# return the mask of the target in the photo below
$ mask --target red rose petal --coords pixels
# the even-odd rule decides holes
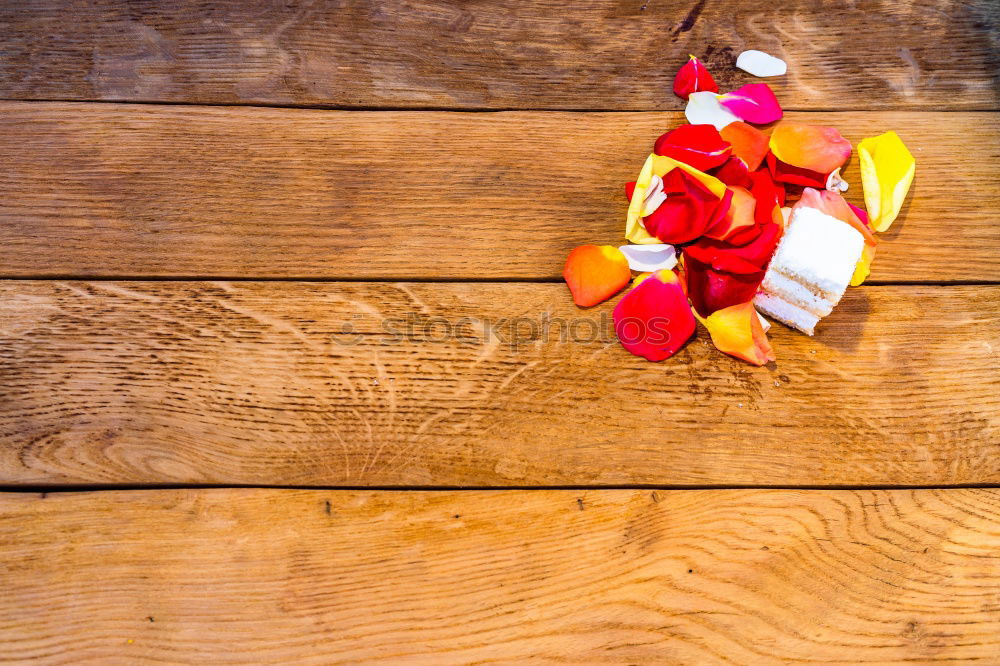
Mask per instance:
[[[669,157],[689,165],[701,171],[707,171],[725,163],[729,158],[732,148],[722,138],[716,128],[710,125],[698,125],[684,124],[660,136],[654,144],[654,154]]]
[[[699,60],[693,56],[689,56],[689,61],[682,66],[676,75],[673,89],[675,94],[686,101],[691,93],[704,91],[713,92],[718,92],[718,86],[710,74]]]
[[[729,206],[725,199],[721,201],[698,180],[680,168],[674,168],[663,177],[664,188],[667,198],[654,212],[643,219],[643,224],[648,233],[665,243],[676,245],[690,242],[703,235],[704,231],[721,215],[725,215],[725,210],[720,211],[720,206]]]
[[[613,316],[616,333],[623,347],[631,353],[653,361],[663,360],[675,354],[695,332],[695,320],[675,273],[667,270],[659,270],[641,282],[624,296],[614,309]]]
[[[773,153],[768,153],[766,158],[769,170],[774,180],[778,182],[811,187],[825,188],[828,174],[818,172],[785,163],[777,159]]]
[[[765,273],[762,269],[751,273],[733,273],[716,269],[709,263],[700,261],[685,250],[684,259],[684,271],[687,295],[699,316],[706,317],[721,309],[752,300],[762,281]]]
[[[751,186],[750,172],[745,162],[740,158],[732,155],[722,166],[715,170],[712,174],[728,186],[735,186],[747,188]]]

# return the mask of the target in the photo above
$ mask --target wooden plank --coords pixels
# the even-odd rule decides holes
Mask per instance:
[[[634,178],[658,133],[683,121],[679,114],[501,113],[497,114],[328,112],[312,110],[206,108],[105,105],[0,103],[0,152],[10,158],[0,181],[0,244],[5,253],[0,272],[5,277],[118,276],[373,278],[559,278],[568,250],[582,243],[623,243],[624,183]],[[918,173],[908,204],[881,246],[871,279],[939,282],[1000,279],[1000,113],[792,113],[791,118],[839,126],[853,142],[894,127],[918,157]],[[863,202],[855,159],[847,170],[852,201]]]
[[[766,664],[805,662],[830,664],[995,663],[1000,659],[1000,498],[996,489],[865,491],[587,491],[341,492],[220,489],[0,496],[0,659],[51,664],[91,662],[168,663],[435,664],[501,663]]]
[[[624,352],[610,330],[611,303],[586,310],[575,309],[563,284],[182,283],[70,283],[6,281],[0,285],[0,478],[6,484],[88,483],[105,484],[207,483],[269,485],[469,485],[496,486],[667,484],[696,485],[940,485],[1000,482],[1000,366],[996,341],[1000,332],[1000,287],[874,287],[853,289],[813,339],[776,325],[771,332],[778,363],[759,369],[717,353],[704,332],[667,363],[653,364]]]
[[[757,47],[788,60],[790,75],[770,81],[790,109],[905,108],[997,109],[1000,102],[998,42],[1000,38],[1000,10],[994,0],[873,1],[859,4],[800,0],[764,5],[737,0],[593,1],[568,7],[545,0],[500,0],[473,4],[451,0],[378,3],[265,2],[176,0],[140,4],[118,0],[68,4],[55,0],[37,0],[30,3],[4,2],[0,8],[3,57],[0,61],[0,96],[11,99],[127,100],[206,103],[332,105],[348,107],[597,109],[633,110],[676,109],[682,103],[670,94],[673,75],[690,52],[703,57],[725,90],[753,79],[733,67],[738,52]]]

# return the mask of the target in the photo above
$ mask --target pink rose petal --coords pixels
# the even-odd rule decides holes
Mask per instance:
[[[767,84],[759,83],[745,85],[735,91],[718,96],[720,105],[743,120],[756,124],[764,124],[773,122],[782,118],[783,112],[773,92]]]

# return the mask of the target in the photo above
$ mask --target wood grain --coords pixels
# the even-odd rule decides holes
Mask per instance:
[[[996,109],[1000,103],[1000,10],[995,0],[872,0],[860,3],[795,0],[774,4],[721,0],[597,0],[568,6],[546,0],[334,2],[235,0],[208,3],[189,0],[143,3],[109,0],[67,4],[58,0],[0,3],[0,96],[10,99],[123,100],[241,104],[333,105],[342,107],[576,109],[643,110],[680,108],[681,102],[670,93],[673,76],[690,52],[704,58],[724,90],[753,80],[733,66],[742,49],[759,48],[787,59],[790,74],[772,81],[780,97],[790,109],[872,109],[901,108]]]
[[[679,114],[336,112],[309,110],[208,108],[107,105],[0,103],[0,152],[10,157],[0,180],[0,245],[5,250],[0,272],[4,277],[99,276],[136,277],[161,276],[208,277],[559,279],[568,250],[583,243],[622,244],[626,203],[622,185],[635,177],[656,136],[683,121]],[[837,126],[853,141],[894,128],[917,155],[918,173],[904,212],[884,239],[872,272],[873,281],[1000,281],[1000,114],[927,112],[791,114],[791,118]],[[847,170],[852,201],[863,202],[855,159]]]
[[[852,290],[812,339],[778,325],[771,330],[778,363],[759,369],[716,352],[703,331],[674,358],[657,365],[626,353],[610,331],[611,302],[585,311],[573,306],[564,284],[239,283],[7,281],[0,283],[0,482],[8,484],[124,484],[201,483],[266,485],[493,486],[661,484],[702,485],[932,485],[1000,483],[1000,355],[1000,287],[871,287]]]
[[[242,489],[0,495],[0,659],[44,664],[137,663],[674,664],[774,664],[803,662],[829,664],[998,663],[1000,652],[1000,496],[997,490],[837,491],[510,491],[410,492],[288,491]]]

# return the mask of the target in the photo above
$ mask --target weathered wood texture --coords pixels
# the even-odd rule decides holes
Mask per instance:
[[[8,281],[0,283],[0,483],[204,483],[354,485],[755,484],[768,485],[958,484],[1000,482],[1000,287],[871,287],[851,290],[814,339],[776,325],[771,331],[778,362],[759,369],[716,352],[703,332],[674,358],[656,365],[623,351],[610,329],[611,304],[578,311],[563,284],[178,283]]]
[[[679,114],[332,112],[305,110],[159,107],[117,105],[0,103],[0,153],[8,157],[0,182],[0,246],[5,249],[0,274],[7,277],[118,276],[393,278],[559,278],[567,251],[580,243],[622,243],[626,204],[622,184],[633,179],[659,133],[683,121]],[[1000,280],[1000,116],[993,113],[793,113],[792,118],[837,126],[853,141],[893,128],[903,136],[918,160],[918,174],[903,215],[884,238],[871,278],[878,281]],[[847,170],[853,201],[863,202],[855,159]]]
[[[113,492],[48,495],[0,494],[0,572],[4,572],[4,592],[0,597],[0,659],[37,663],[365,663],[450,664],[486,663],[744,664],[815,663],[831,664],[998,663],[1000,653],[1000,495],[997,490],[839,491],[516,491],[418,492],[283,491],[246,489]]]
[[[1000,6],[993,0],[949,0],[838,2],[794,0],[776,5],[735,0],[602,0],[568,5],[547,0],[334,2],[243,0],[207,3],[194,0],[140,3],[110,0],[82,3],[36,0],[26,3],[7,0],[0,7],[0,98],[332,105],[351,107],[601,109],[643,110],[680,108],[681,102],[670,93],[673,76],[690,52],[704,58],[724,90],[753,79],[733,67],[737,53],[755,47],[787,59],[790,75],[770,81],[790,109],[864,109],[907,108],[993,109],[1000,105]]]

